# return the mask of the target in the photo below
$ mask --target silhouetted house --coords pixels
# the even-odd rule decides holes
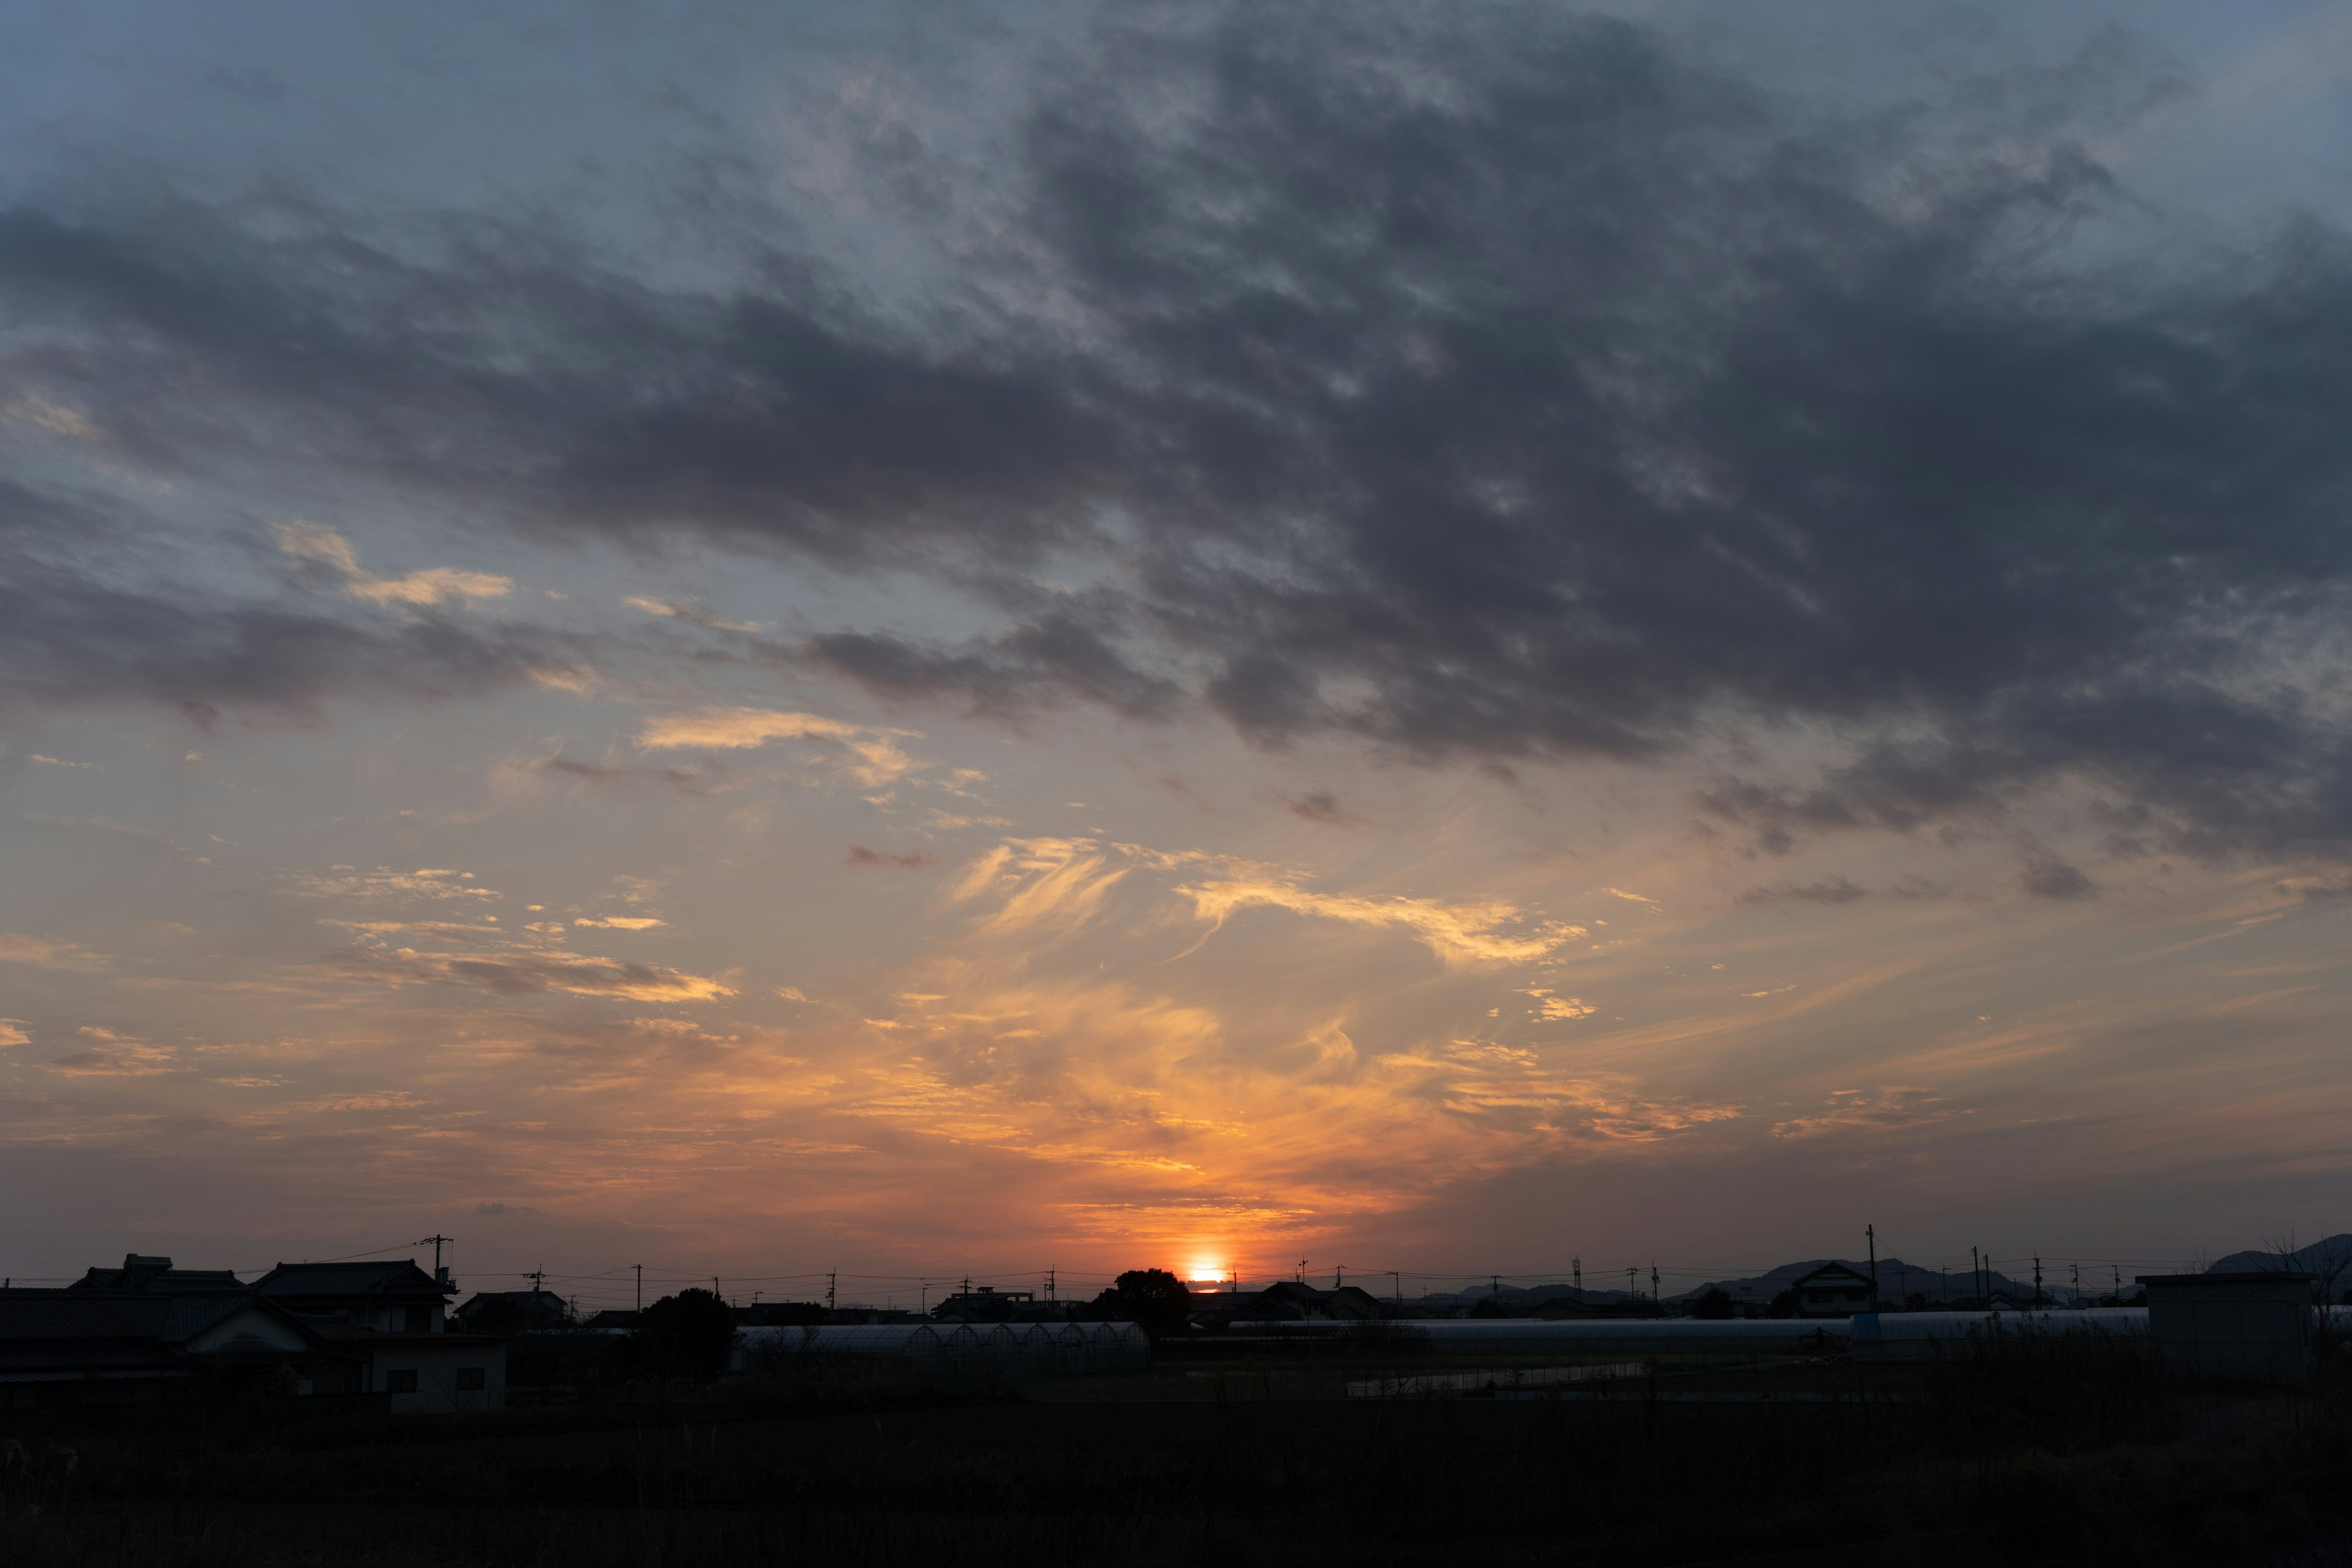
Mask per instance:
[[[111,1291],[78,1285],[59,1289],[0,1291],[0,1410],[181,1405],[265,1394],[283,1398],[361,1392],[367,1369],[365,1353],[332,1342],[319,1328],[245,1290]]]
[[[764,1327],[815,1325],[826,1323],[829,1317],[827,1310],[820,1303],[783,1301],[738,1306],[730,1310],[737,1327]]]
[[[1000,1291],[991,1285],[966,1288],[943,1299],[930,1315],[942,1321],[1001,1322],[1012,1320],[1017,1314],[1034,1307],[1034,1291]]]
[[[1874,1310],[1870,1276],[1843,1264],[1832,1262],[1800,1277],[1790,1287],[1797,1298],[1797,1316],[1808,1318],[1845,1317]]]
[[[555,1293],[538,1289],[523,1290],[478,1292],[449,1314],[450,1323],[460,1331],[478,1334],[512,1335],[517,1333],[559,1331],[575,1327],[569,1304]]]
[[[866,1325],[923,1321],[925,1317],[912,1310],[866,1306],[842,1306],[825,1310],[823,1322],[838,1325]],[[1033,1304],[1014,1313],[1015,1319],[1055,1318],[1070,1310],[1067,1304]]]
[[[258,1391],[270,1396],[377,1395],[394,1413],[494,1408],[504,1403],[505,1342],[499,1337],[446,1333],[445,1305],[455,1286],[419,1268],[413,1261],[280,1265],[249,1286],[226,1270],[178,1270],[168,1258],[133,1254],[121,1269],[93,1268],[61,1291],[0,1291],[0,1355],[24,1387],[83,1379],[86,1385],[122,1384],[127,1395],[100,1388],[87,1397],[53,1394],[53,1404],[239,1399]]]
[[[246,1288],[231,1270],[177,1269],[169,1257],[128,1254],[121,1268],[89,1268],[82,1279],[66,1289],[166,1292],[217,1290],[243,1292]]]
[[[1390,1315],[1379,1300],[1357,1286],[1341,1286],[1327,1291],[1295,1281],[1279,1281],[1226,1309],[1221,1297],[1211,1307],[1230,1321],[1370,1321]]]
[[[411,1258],[387,1262],[281,1263],[252,1284],[252,1291],[299,1316],[313,1321],[340,1321],[351,1326],[384,1332],[431,1333],[445,1330],[446,1299],[457,1291],[444,1269],[438,1279],[424,1271]]]

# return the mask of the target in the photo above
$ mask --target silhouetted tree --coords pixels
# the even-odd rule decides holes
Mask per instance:
[[[1800,1303],[1797,1292],[1793,1289],[1783,1289],[1773,1297],[1767,1308],[1767,1316],[1775,1319],[1793,1318],[1799,1314]]]
[[[688,1377],[703,1382],[712,1381],[726,1371],[734,1342],[735,1328],[730,1308],[714,1292],[691,1287],[651,1304],[642,1312],[636,1334],[653,1371],[661,1375]]]
[[[1718,1286],[1706,1289],[1692,1305],[1691,1316],[1697,1319],[1727,1320],[1735,1315],[1734,1303],[1729,1294]]]
[[[1158,1268],[1128,1271],[1118,1276],[1112,1288],[1097,1296],[1095,1307],[1135,1321],[1155,1339],[1181,1330],[1188,1320],[1190,1293],[1183,1282],[1168,1270]]]

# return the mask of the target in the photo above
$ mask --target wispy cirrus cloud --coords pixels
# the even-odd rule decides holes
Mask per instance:
[[[474,872],[445,868],[422,868],[405,872],[384,866],[363,871],[338,866],[326,873],[282,873],[275,881],[279,891],[301,896],[375,902],[407,901],[498,900],[504,895],[476,881]]]
[[[36,394],[16,398],[0,408],[0,416],[34,426],[53,435],[86,441],[98,439],[102,434],[98,426],[83,413],[50,401]]]
[[[762,628],[759,623],[732,621],[722,618],[698,605],[670,601],[646,595],[628,595],[623,601],[626,605],[655,616],[675,619],[708,629],[746,634],[760,632]]]
[[[62,971],[92,972],[106,969],[111,962],[108,955],[96,952],[85,944],[19,934],[0,934],[0,962]]]
[[[1239,910],[1255,908],[1277,909],[1306,917],[1398,931],[1422,942],[1449,967],[1530,962],[1549,955],[1567,942],[1586,933],[1584,928],[1559,922],[1531,921],[1522,910],[1504,901],[1460,902],[1402,896],[1381,898],[1318,892],[1287,881],[1270,879],[1220,879],[1179,889],[1192,899],[1197,917],[1221,926]]]
[[[1968,1112],[1934,1090],[1919,1087],[1888,1086],[1875,1089],[1834,1090],[1823,1109],[1774,1123],[1770,1132],[1777,1139],[1803,1140],[1838,1134],[1893,1131],[1927,1126]]]
[[[899,740],[918,737],[918,731],[856,725],[808,713],[741,707],[704,706],[649,719],[640,726],[635,743],[642,749],[749,749],[789,740],[814,742],[847,753],[843,772],[870,789],[887,786],[927,765],[911,757],[897,743]]]
[[[653,1003],[704,1003],[732,996],[736,989],[723,980],[661,966],[604,957],[545,952],[460,953],[359,947],[321,961],[329,970],[390,985],[433,984],[466,986],[507,995],[556,993]]]
[[[455,600],[478,601],[502,598],[513,592],[513,579],[501,575],[445,567],[425,569],[395,577],[373,576],[361,569],[354,548],[341,533],[322,525],[300,521],[280,521],[270,526],[283,553],[298,561],[314,563],[342,578],[341,590],[350,596],[380,605],[436,605]]]
[[[138,1078],[157,1076],[179,1070],[174,1051],[101,1026],[84,1026],[76,1032],[87,1045],[50,1062],[50,1070],[70,1076],[96,1078]]]

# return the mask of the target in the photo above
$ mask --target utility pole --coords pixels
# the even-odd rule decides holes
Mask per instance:
[[[1490,1276],[1490,1293],[1498,1302],[1499,1295],[1499,1276]]]
[[[2033,1307],[2038,1310],[2042,1305],[2042,1261],[2038,1253],[2033,1256],[2033,1277],[2034,1284]]]
[[[828,1283],[827,1288],[826,1303],[828,1313],[835,1310],[835,1300],[836,1273],[829,1271],[827,1277]]]
[[[2072,1287],[2075,1307],[2080,1308],[2082,1301],[2082,1292],[2080,1283],[2079,1260],[2070,1264]]]
[[[437,1234],[411,1244],[418,1246],[429,1244],[435,1247],[434,1271],[436,1280],[443,1279],[442,1263],[442,1247],[452,1242],[453,1238]]]
[[[2110,1265],[2114,1274],[2115,1290],[2115,1303],[2117,1307],[2122,1305],[2122,1301],[2120,1287],[2120,1273],[2119,1265]]]
[[[542,1288],[545,1276],[543,1268],[528,1273],[523,1276],[532,1280],[534,1291]]]
[[[1638,1301],[1639,1296],[1636,1282],[1636,1269],[1629,1266],[1627,1270],[1628,1278],[1628,1292],[1629,1301]]]
[[[1309,1260],[1303,1258],[1297,1263],[1295,1278],[1299,1284],[1304,1284],[1304,1271]]]
[[[1660,1287],[1660,1275],[1654,1258],[1650,1272],[1653,1289],[1650,1297],[1654,1302],[1662,1302],[1662,1294]]]
[[[1982,1283],[1982,1268],[1979,1260],[1978,1247],[1971,1246],[1971,1274],[1972,1292],[1981,1300],[1986,1293],[1981,1289]]]
[[[1344,1279],[1344,1266],[1335,1266],[1335,1280],[1333,1288],[1335,1291],[1343,1287]]]
[[[1056,1302],[1056,1277],[1055,1268],[1049,1266],[1046,1271],[1046,1289],[1049,1304]]]
[[[1572,1267],[1575,1288],[1579,1302],[1582,1301],[1580,1256],[1572,1259]]]
[[[1875,1255],[1874,1234],[1874,1224],[1865,1226],[1869,1249],[1871,1289],[1871,1310],[1874,1314],[1879,1309],[1879,1285]]]
[[[633,1265],[635,1277],[635,1310],[641,1313],[643,1309],[642,1291],[642,1279],[643,1264]]]

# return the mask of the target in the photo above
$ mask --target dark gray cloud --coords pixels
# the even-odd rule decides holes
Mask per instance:
[[[78,400],[129,454],[195,471],[257,450],[451,496],[517,525],[657,542],[684,531],[859,565],[925,566],[992,595],[1013,629],[950,646],[847,626],[788,650],[889,694],[1006,713],[1075,700],[1148,715],[1205,700],[1256,742],[1343,731],[1423,757],[1664,756],[1719,721],[1822,724],[1856,742],[1856,760],[1811,784],[1725,779],[1705,803],[1778,851],[1809,831],[1918,827],[2074,774],[2148,815],[2134,839],[2196,851],[2340,849],[2352,835],[2352,753],[2314,697],[2335,668],[2325,627],[2351,572],[2352,252],[2335,232],[2294,225],[2218,265],[2095,261],[2148,252],[2141,209],[2084,147],[2166,89],[2113,46],[2057,69],[1957,86],[1950,103],[1845,121],[1687,64],[1643,27],[1532,5],[1235,7],[1185,22],[1122,12],[1040,77],[1021,142],[1017,234],[981,267],[1036,313],[945,298],[921,324],[876,310],[814,258],[778,258],[732,292],[669,292],[602,268],[545,235],[479,222],[394,237],[323,209],[158,204],[0,215],[0,310],[18,334],[10,374]],[[330,628],[223,623],[179,631],[207,680],[234,685],[250,650],[310,636],[340,669]],[[35,668],[120,661],[93,629],[71,661],[72,619],[5,649]],[[1050,561],[1117,567],[1081,604],[1035,584]],[[457,679],[476,655],[424,622],[402,630]]]
[[[2086,874],[2070,863],[2053,857],[2042,856],[2030,859],[2021,878],[2021,883],[2025,891],[2033,897],[2060,901],[2095,898],[2097,892],[2096,887]]]
[[[927,852],[918,850],[900,853],[877,851],[865,846],[851,846],[844,863],[851,868],[872,868],[918,869],[935,865],[935,858]]]
[[[704,769],[667,767],[636,767],[590,763],[559,754],[532,764],[535,769],[597,784],[657,782],[688,795],[708,795],[727,783],[730,774],[723,766],[715,764]]]
[[[300,710],[349,692],[436,697],[467,695],[576,665],[588,651],[581,639],[484,618],[353,605],[333,615],[298,605],[255,601],[194,585],[155,581],[162,560],[142,563],[134,539],[137,523],[103,504],[0,481],[0,537],[9,547],[0,564],[0,708],[136,699],[174,704],[201,719],[240,702]]]
[[[1842,875],[1822,881],[1802,885],[1785,883],[1773,886],[1756,885],[1735,895],[1734,902],[1740,904],[1777,903],[1787,899],[1832,906],[1867,898],[1869,891]]]
[[[1346,821],[1336,795],[1328,790],[1318,788],[1295,797],[1287,797],[1286,802],[1294,814],[1308,821],[1335,825]]]
[[[880,694],[896,699],[949,697],[984,713],[1008,717],[1071,697],[1098,702],[1131,715],[1150,717],[1172,711],[1185,694],[1173,679],[1137,668],[1108,636],[1074,616],[1056,613],[1003,634],[950,648],[929,647],[898,637],[864,632],[828,633],[814,637],[785,657],[833,668]]]

